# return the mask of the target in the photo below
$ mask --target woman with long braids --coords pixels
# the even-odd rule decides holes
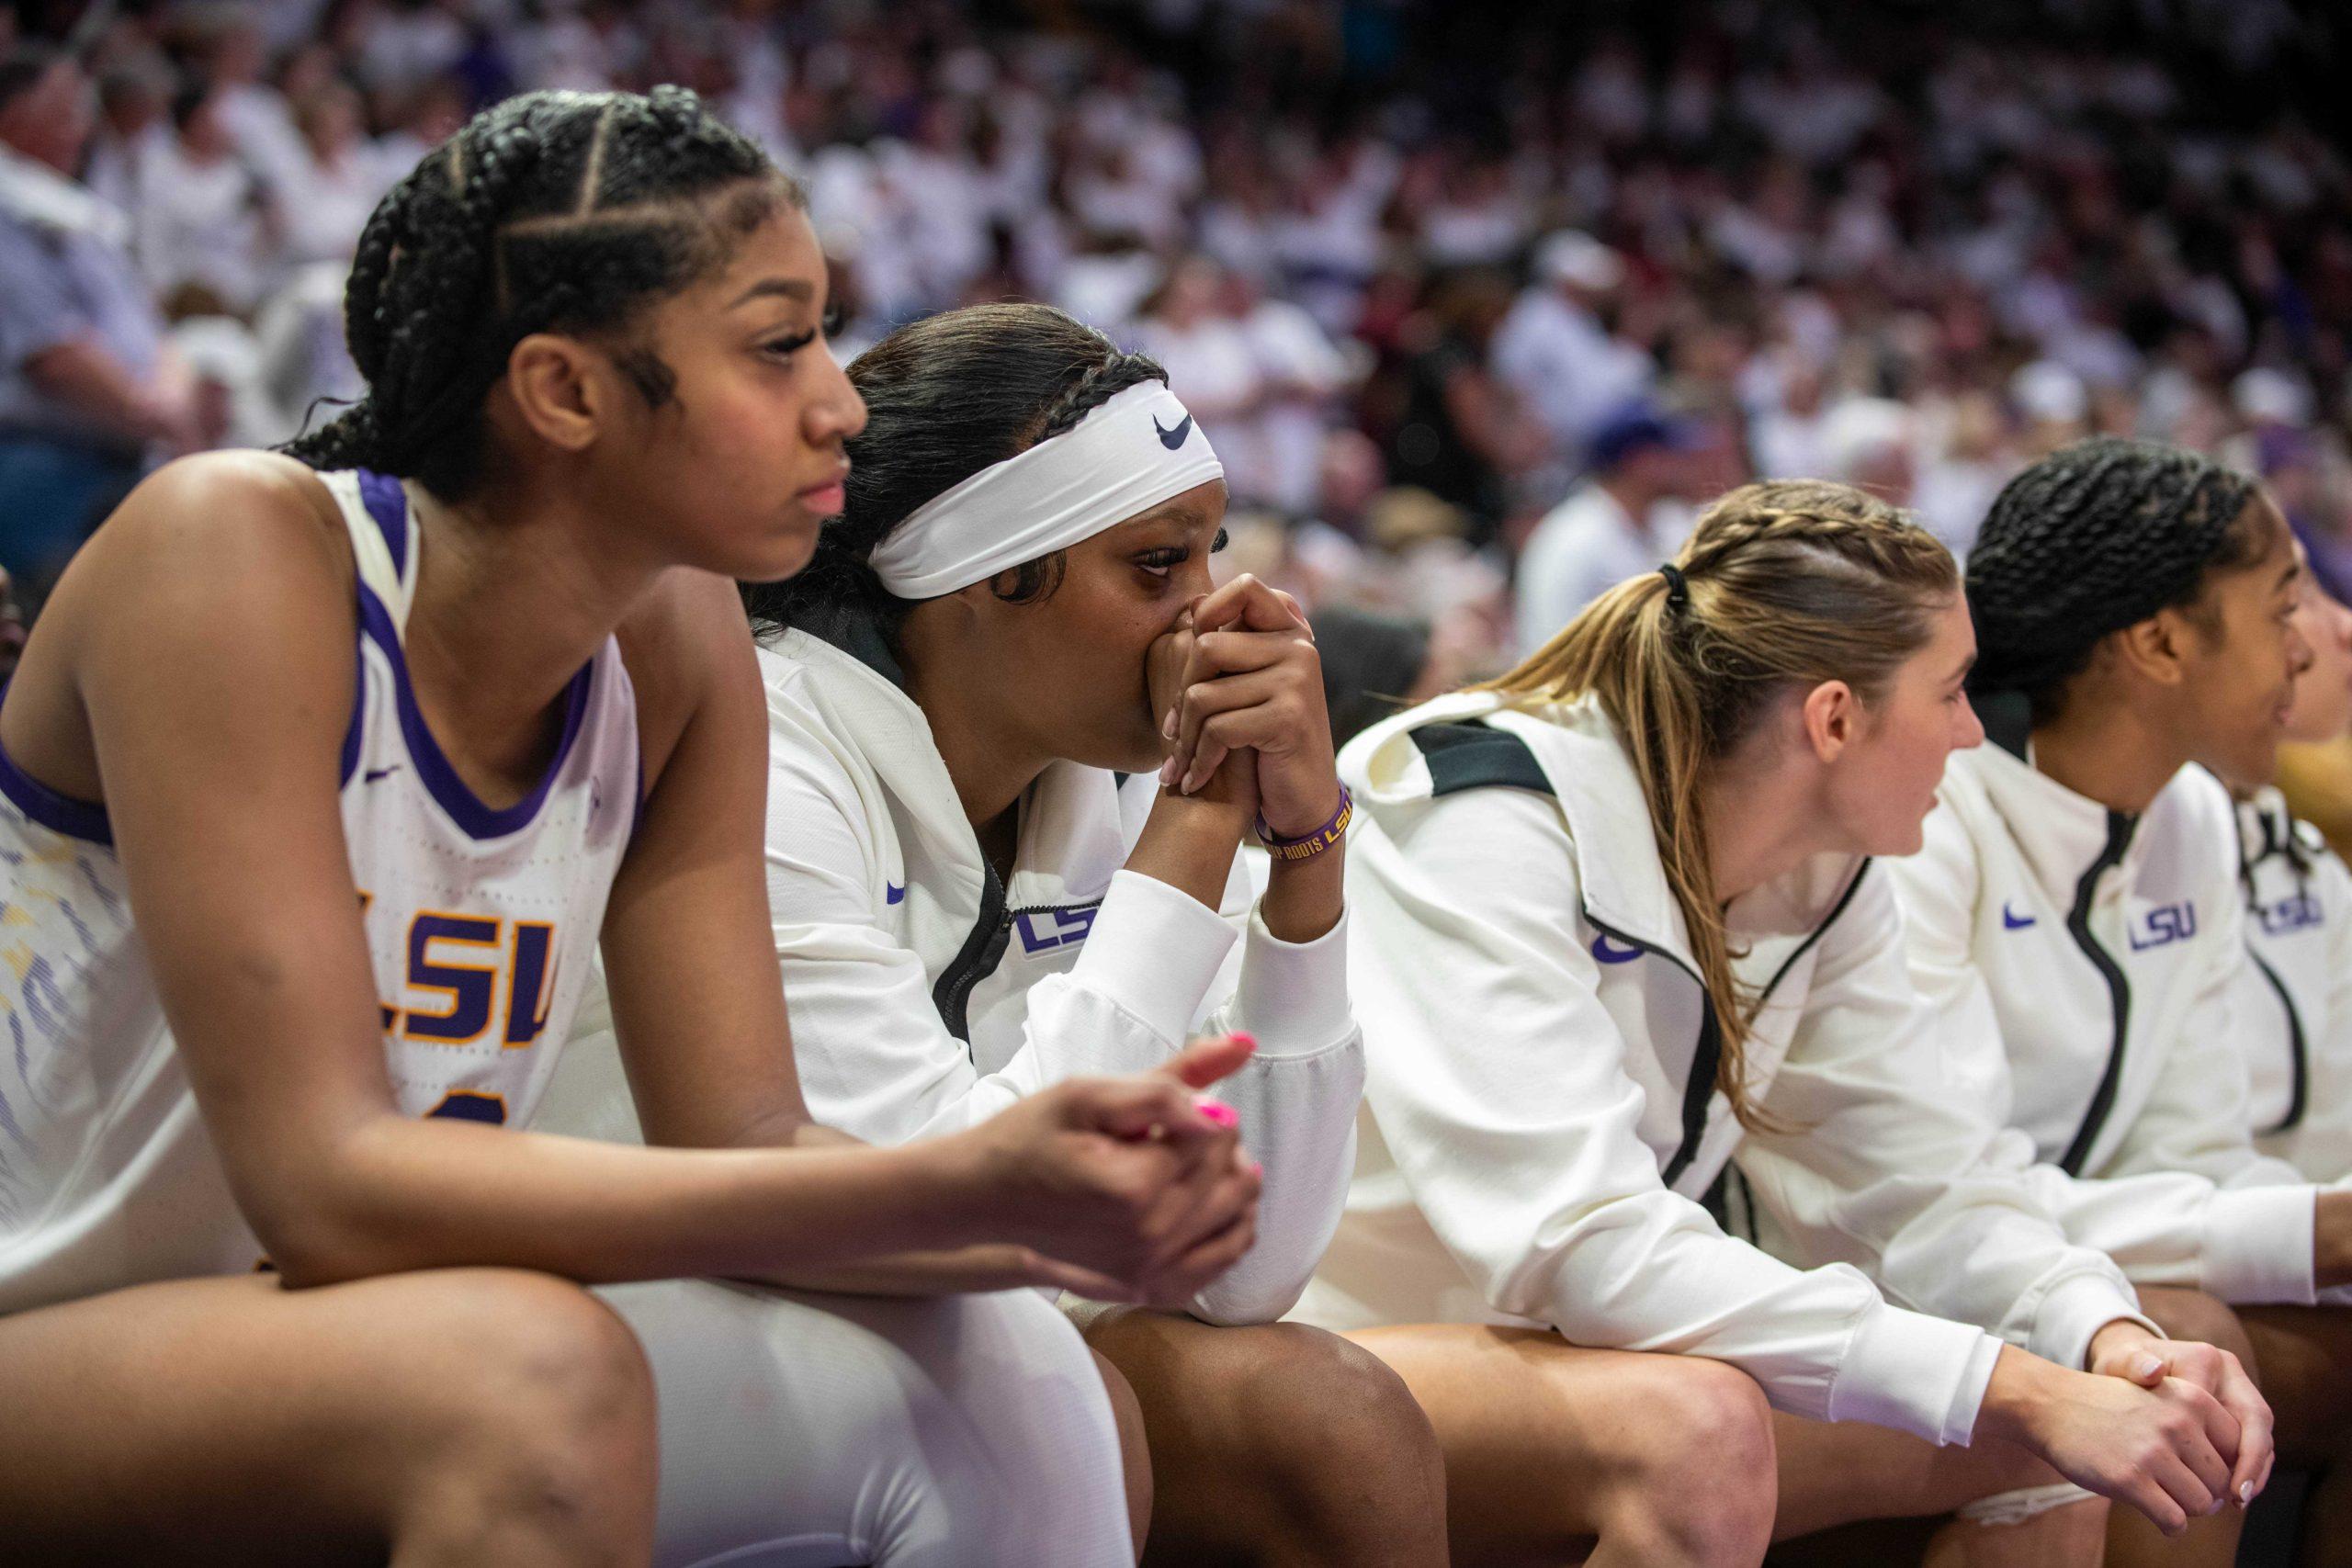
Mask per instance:
[[[2071,1480],[2179,1529],[2265,1465],[2261,1402],[2225,1354],[2171,1346],[2177,1376],[2152,1389],[2076,1370],[2127,1337],[2154,1337],[2116,1266],[2067,1240],[2015,1179],[1981,1169],[1995,1127],[1943,1105],[1939,1021],[1909,988],[1884,856],[1912,852],[1947,755],[1981,739],[1962,690],[1973,640],[1949,552],[1907,517],[1848,487],[1804,481],[1746,486],[1713,503],[1676,560],[1611,590],[1522,665],[1489,685],[1428,703],[1360,736],[1341,756],[1358,807],[1352,988],[1366,1028],[1368,1122],[1347,1217],[1301,1309],[1396,1367],[1430,1415],[1444,1449],[1456,1561],[1520,1562],[1597,1541],[1593,1562],[1755,1563],[1770,1543],[1855,1520],[1941,1516],[1931,1561],[2096,1562],[2105,1508]],[[1736,1155],[1758,1206],[1836,1261],[1804,1272],[1725,1233],[1719,1179]],[[1880,1269],[1883,1297],[1849,1263]]]
[[[1951,1056],[1951,1085],[2012,1130],[2001,1145],[2076,1242],[2113,1257],[2140,1287],[2147,1313],[2172,1333],[2236,1346],[2277,1413],[2278,1452],[2290,1465],[2329,1466],[2352,1420],[2352,1312],[2313,1305],[2318,1292],[2352,1282],[2352,1191],[2326,1190],[2254,1146],[2230,997],[2245,953],[2232,803],[2214,777],[2267,778],[2311,651],[2298,628],[2301,570],[2285,518],[2251,479],[2189,451],[2105,438],[2063,448],[2020,472],[1995,501],[1970,559],[1966,587],[1981,652],[1970,680],[1994,744],[1955,760],[1943,780],[1919,856],[1894,863],[1914,980],[1933,1005],[1963,1023]],[[2163,1561],[2230,1561],[2241,1520],[2235,1509],[2199,1525],[2193,1554],[2176,1545]],[[2155,1558],[2159,1548],[2118,1520],[2115,1562]]]
[[[1083,1312],[1089,1340],[1136,1397],[1155,1483],[1148,1559],[1374,1565],[1442,1561],[1442,1478],[1428,1424],[1388,1369],[1335,1336],[1275,1321],[1295,1300],[1339,1218],[1362,1079],[1361,1044],[1349,1002],[1342,875],[1346,821],[1311,635],[1289,600],[1245,576],[1214,588],[1208,570],[1226,502],[1220,460],[1157,364],[1047,307],[1003,304],[956,310],[899,329],[849,367],[870,420],[854,439],[847,507],[801,579],[751,590],[770,716],[768,885],[776,951],[805,1090],[819,1116],[882,1144],[950,1134],[1077,1073],[1148,1070],[1170,1059],[1193,1027],[1250,1031],[1256,1052],[1219,1089],[1264,1168],[1258,1241],[1249,1257],[1175,1314]],[[552,1103],[625,1111],[627,1094],[583,1040]],[[1273,847],[1268,888],[1254,899],[1238,852],[1253,831]],[[1187,770],[1169,770],[1180,722],[1212,738]],[[758,1074],[747,1074],[740,1114],[763,1116]]]
[[[775,580],[805,564],[863,413],[820,337],[826,276],[796,187],[683,91],[632,95],[532,94],[481,115],[391,191],[363,235],[348,293],[349,340],[368,395],[294,452],[190,457],[143,483],[65,573],[0,709],[0,915],[9,971],[0,1010],[0,1517],[13,1561],[582,1564],[704,1562],[1107,1564],[1131,1561],[1115,1426],[1102,1382],[1069,1323],[1030,1292],[865,1303],[696,1281],[701,1275],[919,1296],[1039,1284],[1148,1302],[1186,1299],[1248,1250],[1255,1185],[1225,1112],[1194,1098],[1240,1051],[1208,1044],[1153,1077],[1064,1083],[953,1136],[873,1149],[814,1123],[796,1089],[758,870],[765,756],[756,670],[729,579]],[[524,1133],[599,947],[651,1150]],[[763,1075],[763,1122],[747,1126],[733,1097],[747,1060]]]

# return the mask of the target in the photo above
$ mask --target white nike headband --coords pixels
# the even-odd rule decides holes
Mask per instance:
[[[1158,503],[1225,474],[1220,461],[1182,402],[1156,379],[1126,389],[1087,413],[1075,427],[978,472],[912,511],[876,546],[868,559],[887,591],[902,600],[939,597],[1083,540]]]

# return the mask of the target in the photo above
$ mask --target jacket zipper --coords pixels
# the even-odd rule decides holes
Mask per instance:
[[[2247,942],[2247,953],[2279,1000],[2288,1023],[2292,1087],[2290,1106],[2283,1119],[2267,1134],[2285,1134],[2299,1125],[2307,1110],[2308,1045],[2300,1013],[2293,998],[2274,967]],[[2245,854],[2243,817],[2238,821],[2241,853],[2240,878],[2245,889],[2248,911],[2259,919],[2260,911],[2256,890],[2257,869],[2274,856],[2284,857],[2298,873],[2299,892],[2308,892],[2301,863],[2288,845],[2292,837],[2291,822],[2282,835],[2274,818],[2267,812],[2257,812],[2263,840],[2260,846],[2251,856]]]
[[[2290,1106],[2283,1119],[2267,1132],[2272,1134],[2287,1133],[2298,1126],[2305,1114],[2307,1104],[2308,1075],[2308,1044],[2299,1011],[2290,994],[2274,967],[2249,945],[2248,955],[2278,998],[2288,1022],[2292,1079]]]
[[[2109,838],[2101,852],[2080,879],[2065,926],[2071,937],[2105,979],[2110,994],[2112,1039],[2108,1061],[2082,1122],[2058,1164],[2070,1176],[2080,1176],[2094,1143],[2111,1112],[2122,1068],[2130,1006],[2128,981],[2120,967],[2091,935],[2088,921],[2098,882],[2103,874],[2120,863],[2132,837],[2136,819],[2121,813],[2109,812]]]
[[[1677,955],[1598,920],[1587,908],[1582,912],[1587,922],[1615,942],[1668,960],[1699,987],[1702,1009],[1701,1029],[1689,1076],[1684,1086],[1681,1111],[1682,1135],[1679,1145],[1661,1171],[1661,1184],[1670,1188],[1692,1161],[1705,1129],[1708,1107],[1715,1089],[1721,1062],[1722,1029],[1713,1001],[1700,976]],[[1759,1011],[1799,957],[1817,942],[1850,903],[1871,863],[1865,860],[1828,913],[1783,962],[1756,999]]]
[[[969,996],[976,985],[1000,964],[1010,936],[1011,919],[1004,886],[991,864],[982,858],[984,880],[979,913],[967,937],[933,987],[933,1003],[950,1034],[970,1049],[967,1011]]]
[[[1086,903],[1009,908],[1005,886],[991,865],[983,862],[984,882],[981,908],[974,927],[933,988],[933,1003],[948,1031],[969,1050],[968,1005],[971,991],[1000,966],[1015,920],[1024,916],[1069,914],[1101,908],[1101,899]]]

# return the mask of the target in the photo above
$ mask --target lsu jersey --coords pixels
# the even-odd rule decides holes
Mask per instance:
[[[611,637],[569,682],[558,750],[537,785],[514,805],[492,807],[471,792],[436,743],[417,704],[403,655],[403,632],[425,543],[402,481],[363,470],[321,474],[348,527],[356,564],[357,675],[352,716],[340,751],[341,808],[358,906],[370,951],[390,1087],[402,1113],[502,1123],[525,1121],[544,1087],[591,969],[607,895],[636,821],[641,777],[634,693]],[[104,805],[58,795],[0,753],[0,1313],[151,1280],[252,1270],[266,1258],[239,1213],[183,1069],[131,914]]]

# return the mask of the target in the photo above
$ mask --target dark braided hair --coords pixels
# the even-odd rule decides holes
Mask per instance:
[[[852,465],[842,515],[823,528],[809,567],[784,582],[743,586],[746,607],[755,626],[778,629],[847,612],[865,611],[892,631],[909,604],[888,593],[866,562],[873,549],[912,511],[978,472],[1073,428],[1092,410],[1132,386],[1168,378],[1149,356],[1121,352],[1107,336],[1059,310],[1036,304],[989,304],[945,312],[899,328],[851,363],[847,376],[867,406],[865,429],[846,445]],[[1019,567],[999,595],[1015,604],[1042,600],[1059,585],[1067,554],[1058,551]]]
[[[2026,468],[1998,493],[1966,565],[1966,590],[1980,649],[1968,685],[1974,695],[2022,694],[2036,724],[2055,716],[2069,681],[2086,667],[2102,638],[2169,607],[2194,606],[2200,599],[2208,573],[2250,565],[2264,548],[2255,480],[2194,452],[2151,443],[2101,437],[2069,446]]]
[[[649,96],[541,91],[509,99],[478,115],[392,188],[373,212],[358,242],[345,300],[346,341],[368,391],[331,423],[288,445],[288,453],[322,469],[363,466],[417,479],[445,500],[463,496],[481,477],[484,457],[483,401],[519,340],[536,332],[615,333],[617,365],[650,407],[673,396],[675,378],[649,346],[626,343],[626,334],[647,307],[691,285],[782,206],[805,207],[803,194],[754,144],[711,116],[689,90],[659,86]]]

